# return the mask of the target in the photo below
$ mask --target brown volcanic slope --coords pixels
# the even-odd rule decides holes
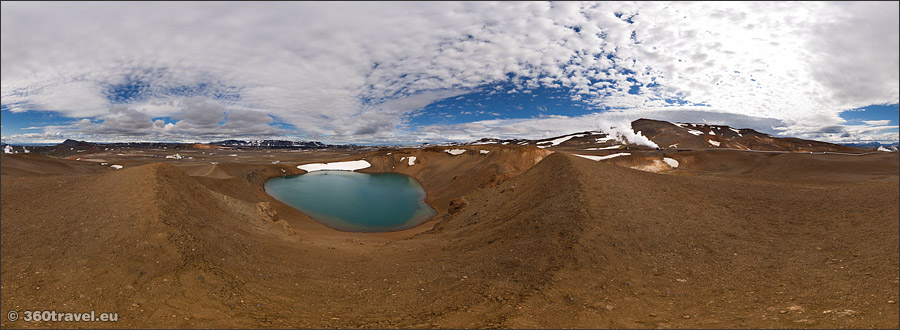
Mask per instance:
[[[688,176],[647,173],[558,153],[548,155],[533,148],[492,147],[490,152],[452,156],[439,150],[402,150],[423,160],[410,167],[392,155],[370,154],[374,170],[406,171],[423,182],[439,212],[432,229],[418,234],[360,234],[333,231],[267,197],[260,188],[264,178],[279,175],[281,166],[232,164],[182,169],[165,164],[152,164],[94,175],[24,176],[3,174],[0,240],[2,252],[2,310],[49,309],[68,311],[119,311],[118,324],[92,323],[90,327],[761,327],[820,328],[898,327],[898,215],[898,161],[896,154],[858,156],[824,155],[789,155],[760,158],[771,166],[754,168],[752,177],[740,172]],[[74,327],[86,324],[9,322],[4,318],[0,323],[4,327]],[[440,189],[465,194],[448,209],[450,197]],[[817,181],[815,173],[849,180]],[[805,163],[802,172],[790,166]],[[275,218],[266,202],[279,212]]]
[[[872,150],[868,150],[819,141],[794,138],[779,138],[747,128],[735,129],[728,126],[691,123],[676,123],[647,119],[637,119],[630,124],[634,131],[644,135],[663,149],[707,149],[724,148],[763,151],[822,152],[864,153]],[[487,138],[474,142],[470,145],[506,145],[535,146],[541,148],[568,149],[573,150],[577,148],[603,148],[624,144],[604,133],[595,131],[588,131],[537,140],[526,140],[522,139],[506,140]],[[632,144],[627,145],[629,149],[649,149],[645,146]],[[552,144],[554,140],[562,141],[555,145]]]
[[[749,129],[735,129],[728,126],[690,123],[677,123],[647,119],[639,119],[631,123],[633,131],[639,132],[663,148],[678,148],[683,149],[706,148],[728,148],[748,150],[788,151],[799,152],[821,151],[837,152],[862,153],[862,149],[824,142],[794,138],[778,138]]]
[[[96,163],[68,160],[50,158],[36,154],[23,154],[7,155],[0,157],[1,176],[36,176],[57,175],[80,174],[92,174],[110,171],[110,168],[101,166]]]

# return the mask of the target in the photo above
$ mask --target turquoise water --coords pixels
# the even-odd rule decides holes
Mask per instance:
[[[393,173],[383,173],[373,174],[344,171],[318,171],[300,175],[274,178],[265,183],[265,192],[282,202],[304,212],[323,224],[339,230],[361,232],[382,232],[402,230],[417,226],[434,215],[435,211],[424,201],[425,191],[417,181],[405,175]]]

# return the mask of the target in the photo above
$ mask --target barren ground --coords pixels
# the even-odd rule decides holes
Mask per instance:
[[[345,327],[407,327],[770,328],[898,328],[899,194],[897,153],[860,156],[743,153],[734,151],[647,152],[600,162],[533,147],[467,146],[468,153],[455,157],[441,151],[445,148],[363,151],[223,151],[208,155],[209,150],[180,151],[194,160],[161,159],[130,150],[78,156],[126,166],[118,171],[90,161],[63,160],[35,155],[3,155],[0,243],[2,250],[2,311],[41,310],[119,312],[118,323],[33,323],[0,321],[1,327]],[[367,172],[395,171],[420,180],[439,215],[420,227],[400,232],[372,234],[338,232],[267,196],[261,187],[268,177],[302,173],[295,166],[301,163],[364,158],[374,165]],[[681,162],[679,169],[655,174],[625,167],[665,154]],[[416,166],[407,166],[404,156],[417,156]]]

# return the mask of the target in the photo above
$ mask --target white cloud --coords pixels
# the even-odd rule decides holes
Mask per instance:
[[[243,3],[2,3],[1,92],[2,104],[14,112],[29,109],[56,111],[73,118],[96,118],[73,128],[86,135],[110,138],[150,130],[149,137],[194,138],[230,134],[294,134],[268,125],[276,120],[296,126],[300,136],[347,141],[413,140],[412,131],[438,131],[455,136],[514,134],[528,126],[535,133],[557,131],[559,119],[487,121],[453,127],[408,127],[410,116],[428,103],[474,90],[487,83],[507,80],[510,75],[519,92],[539,85],[571,88],[582,101],[631,113],[669,106],[664,100],[676,98],[710,106],[719,117],[726,113],[776,121],[788,132],[812,135],[818,128],[845,124],[838,112],[867,105],[899,102],[898,2],[858,3],[805,2],[801,3],[714,2],[634,3],[515,2]],[[136,97],[127,101],[124,110],[107,94],[112,87],[135,82]],[[180,121],[173,123],[147,123],[147,119],[168,116]],[[637,96],[627,93],[633,84],[641,89]],[[236,120],[219,126],[218,118]],[[98,118],[111,124],[95,124]]]
[[[868,125],[877,126],[884,126],[889,124],[891,120],[870,120],[868,121],[864,120],[862,122]]]

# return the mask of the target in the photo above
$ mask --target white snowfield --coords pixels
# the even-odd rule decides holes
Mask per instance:
[[[892,152],[892,150],[890,149],[884,148],[883,146],[879,146],[877,150],[883,152]]]
[[[707,141],[712,145],[717,147],[720,146],[720,142],[718,141],[712,140]]]
[[[673,124],[683,128],[687,129],[689,133],[698,136],[705,134],[701,131],[686,127],[689,125],[690,125],[694,126],[692,124],[678,123],[673,123]]]
[[[729,127],[729,129],[733,131],[738,134],[739,137],[742,137],[742,135],[739,130],[732,128]]]
[[[487,154],[491,152],[488,150],[480,150],[478,151],[482,154]]]
[[[547,141],[538,142],[537,144],[543,144],[550,143],[550,145],[542,146],[538,146],[538,148],[543,148],[555,146],[560,144],[572,138],[585,136],[588,134],[573,134],[575,135],[564,136],[553,140]]]
[[[466,149],[447,149],[443,151],[447,152],[448,154],[455,155],[453,156],[462,154],[466,152]]]
[[[616,140],[616,138],[612,137],[603,137],[601,138],[596,138],[596,142],[599,143]]]
[[[415,165],[415,160],[416,162],[417,157],[413,156],[410,156],[408,159],[408,166],[412,166]]]
[[[679,162],[676,160],[671,158],[665,157],[664,156],[663,161],[673,168],[677,168],[679,166]]]
[[[694,130],[692,129],[688,129],[688,131],[689,133],[694,135],[699,136],[703,134],[701,131]]]
[[[597,161],[609,159],[621,156],[627,156],[632,155],[629,153],[615,153],[617,154],[613,154],[604,156],[595,156],[589,155],[573,154],[573,155],[588,159]]]
[[[358,160],[354,161],[339,162],[329,163],[318,163],[306,164],[297,166],[298,169],[304,170],[308,172],[328,170],[347,171],[353,171],[370,167],[371,165],[370,163],[364,160]]]
[[[110,165],[110,167],[119,170],[117,169],[121,169],[124,167],[121,165]]]
[[[582,150],[605,150],[618,149],[624,147],[624,145],[616,145],[612,146],[604,147],[592,148],[588,148]]]

